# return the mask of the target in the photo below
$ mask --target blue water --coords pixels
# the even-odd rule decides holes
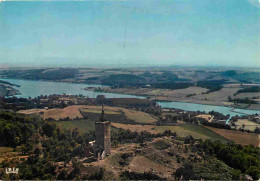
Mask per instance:
[[[67,93],[65,94],[77,95],[81,94],[90,98],[94,98],[98,95],[104,95],[108,98],[145,98],[145,97],[130,95],[113,93],[109,93],[89,91],[84,90],[84,88],[89,87],[101,87],[102,85],[81,84],[69,83],[52,82],[44,81],[22,80],[14,79],[0,79],[1,80],[5,80],[9,82],[21,86],[16,88],[20,91],[21,95],[16,96],[19,97],[26,97],[24,98],[32,97],[36,97],[41,95],[60,94]],[[158,101],[157,104],[164,108],[173,108],[180,109],[188,111],[202,111],[209,112],[213,110],[220,113],[226,115],[230,114],[230,118],[235,115],[254,114],[260,114],[260,111],[252,110],[239,109],[235,109],[236,112],[233,112],[230,107],[220,106],[207,105],[190,103],[178,102],[166,102]]]
[[[238,115],[239,116],[245,115],[260,114],[260,111],[255,110],[237,109],[233,109],[233,111],[230,107],[220,106],[207,105],[191,103],[177,102],[166,102],[158,101],[157,104],[161,106],[163,108],[174,108],[189,111],[204,111],[207,113],[211,111],[213,111],[221,113],[225,115],[230,115],[229,119],[225,122],[227,123],[231,117]]]
[[[88,91],[84,90],[84,88],[89,87],[102,87],[102,85],[83,84],[67,83],[56,82],[42,81],[27,80],[9,79],[0,79],[0,80],[4,80],[9,82],[13,84],[20,85],[20,87],[14,87],[19,90],[21,94],[16,96],[18,97],[22,97],[27,98],[31,97],[33,98],[42,95],[61,94],[66,93],[64,94],[78,95],[83,94],[81,95],[87,96],[90,98],[96,98],[97,95],[105,95],[106,98],[145,98],[145,97],[130,95],[111,93]]]

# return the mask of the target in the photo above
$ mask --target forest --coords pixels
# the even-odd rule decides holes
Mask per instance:
[[[4,160],[1,164],[1,168],[12,167],[14,166],[20,169],[19,175],[10,175],[10,179],[71,179],[80,178],[80,172],[82,166],[78,158],[84,157],[84,148],[90,141],[95,139],[94,132],[90,132],[80,135],[77,129],[69,130],[62,130],[53,123],[46,122],[37,117],[26,116],[10,112],[1,111],[0,130],[1,146],[9,146],[15,148],[21,147],[21,150],[24,155],[28,155],[28,159],[17,160],[13,159]],[[179,137],[170,131],[166,131],[161,134],[153,134],[145,132],[138,133],[127,130],[120,129],[112,131],[111,135],[112,146],[115,147],[119,144],[126,143],[137,143],[142,144],[155,138],[168,136],[184,141],[184,144],[189,145],[194,152],[201,154],[205,153],[206,164],[212,165],[209,160],[217,159],[216,163],[223,165],[222,161],[234,170],[227,171],[236,179],[242,174],[248,174],[254,179],[259,179],[260,169],[260,160],[259,156],[260,152],[259,148],[251,146],[244,146],[231,143],[223,143],[219,141],[214,142],[207,140],[196,140],[191,136],[184,138]],[[194,165],[184,165],[176,171],[176,178],[185,173],[190,173],[185,175],[184,179],[197,179],[198,169],[201,169],[203,165],[198,166]],[[66,164],[72,161],[73,172],[68,173],[66,169],[62,171],[57,176],[55,170],[55,163],[62,161]],[[131,179],[138,178],[146,179],[155,177],[149,173],[139,174],[133,174],[136,176],[131,176],[127,173],[122,173],[122,177]],[[103,177],[99,175],[92,175],[92,178]],[[166,149],[164,148],[159,145],[158,149]],[[199,178],[209,178],[201,175]],[[4,176],[2,170],[0,177]],[[215,170],[211,170],[212,174]]]
[[[260,86],[254,86],[252,87],[244,88],[237,91],[234,95],[235,97],[237,94],[244,93],[249,93],[247,92],[254,93],[259,93],[260,91]]]
[[[48,71],[48,69],[39,69],[21,70],[5,70],[1,72],[0,71],[0,76],[7,78],[27,79],[30,80],[58,80],[70,78],[75,78],[78,72],[78,70],[77,69],[63,68],[59,68],[59,69]]]

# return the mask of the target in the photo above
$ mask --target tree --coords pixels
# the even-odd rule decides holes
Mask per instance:
[[[21,146],[21,150],[23,155],[25,154],[27,149],[25,145],[26,144],[22,144]]]
[[[254,131],[255,133],[259,134],[260,132],[260,128],[258,127],[256,127]]]
[[[232,180],[240,180],[240,176],[241,172],[240,170],[234,170],[232,177]]]
[[[82,163],[77,160],[79,159],[74,158],[72,161],[72,167],[74,168],[73,171],[71,171],[67,178],[67,179],[72,180],[76,178],[76,177],[80,175],[81,171],[80,168],[81,170],[82,164]]]
[[[244,156],[240,155],[234,155],[233,157],[232,155],[231,161],[232,167],[240,170],[245,171],[246,164],[246,160],[245,160]]]
[[[177,169],[175,175],[178,179],[183,178],[184,180],[195,179],[200,179],[198,178],[194,178],[195,173],[194,173],[193,169],[193,165],[186,163],[185,163],[183,167]]]
[[[188,136],[186,136],[184,142],[186,144],[188,144],[194,141],[194,138],[190,135]]]
[[[116,140],[113,140],[111,144],[112,147],[118,147],[116,146],[120,143]]]
[[[246,157],[247,167],[254,166],[258,166],[259,164],[258,160],[256,159],[258,158],[256,158],[251,155],[247,155]]]
[[[54,135],[54,131],[56,127],[54,124],[49,123],[45,123],[42,127],[42,129],[44,133],[47,137],[52,137]]]
[[[246,174],[250,175],[250,177],[251,175],[254,180],[258,180],[259,179],[260,171],[256,166],[251,166],[246,170]]]
[[[67,169],[62,169],[62,170],[58,176],[57,175],[57,180],[66,180],[66,178],[68,173]]]

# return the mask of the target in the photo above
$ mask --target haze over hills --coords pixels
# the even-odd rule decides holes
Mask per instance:
[[[111,1],[104,0],[68,1],[0,1],[0,180],[249,180],[259,180],[260,174],[260,41],[260,4],[258,0],[141,0]]]
[[[259,9],[246,0],[209,0],[203,1],[203,6],[199,0],[192,0],[183,1],[177,0],[165,1],[148,0],[150,1],[113,1],[107,2],[97,1],[75,2],[9,2],[5,1],[0,4],[1,13],[0,18],[1,25],[0,34],[0,63],[9,63],[14,65],[25,66],[33,65],[38,66],[101,66],[127,65],[132,66],[141,65],[184,65],[203,66],[207,65],[214,66],[240,66],[259,67],[259,35],[260,31],[259,16]]]

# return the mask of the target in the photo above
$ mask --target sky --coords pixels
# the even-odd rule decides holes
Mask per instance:
[[[227,66],[260,67],[260,0],[136,0],[114,1],[21,1],[0,1],[0,65],[33,66],[105,66],[166,65]]]

